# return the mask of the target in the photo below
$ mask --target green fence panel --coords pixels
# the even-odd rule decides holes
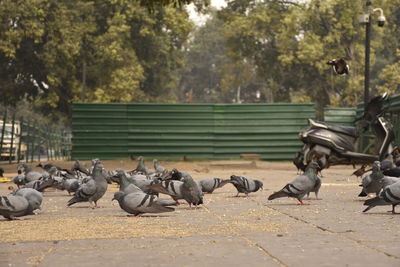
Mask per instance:
[[[136,103],[120,104],[74,103],[72,130],[73,136],[72,159],[89,159],[97,157],[104,159],[110,159],[142,156],[150,158],[154,157],[161,158],[194,158],[223,159],[238,158],[243,154],[260,154],[264,160],[291,160],[302,145],[298,138],[298,133],[307,126],[307,118],[315,118],[314,104],[288,104],[284,103],[262,104],[140,104]]]
[[[324,111],[324,119],[326,122],[347,126],[354,126],[354,121],[356,117],[356,109],[354,108],[325,108]]]

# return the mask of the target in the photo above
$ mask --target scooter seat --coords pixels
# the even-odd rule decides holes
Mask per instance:
[[[321,128],[328,129],[335,132],[341,133],[354,137],[358,137],[358,133],[356,127],[338,125],[320,121],[315,121],[311,119],[309,119],[309,121],[310,125],[314,128]]]

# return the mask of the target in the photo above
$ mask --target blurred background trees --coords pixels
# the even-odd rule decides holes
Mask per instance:
[[[325,106],[352,106],[363,100],[364,43],[365,28],[358,23],[358,16],[364,8],[365,0],[312,0],[308,1],[264,0],[228,0],[226,6],[218,10],[208,5],[210,1],[172,0],[136,1],[132,0],[62,0],[58,1],[40,0],[0,0],[0,100],[3,105],[16,105],[22,100],[42,112],[53,115],[55,119],[71,117],[71,102],[208,102],[239,103],[268,102],[315,102],[320,110]],[[384,91],[400,93],[400,0],[383,0],[376,4],[384,10],[387,22],[383,28],[373,26],[371,48],[371,95]],[[344,57],[350,65],[350,76],[336,76],[326,62],[336,57]],[[186,6],[191,3],[208,18],[204,24],[198,25],[190,20]]]

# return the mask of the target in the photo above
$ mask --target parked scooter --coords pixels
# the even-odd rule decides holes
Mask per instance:
[[[383,117],[383,102],[388,98],[386,93],[382,96],[377,96],[370,101],[365,108],[363,115],[356,119],[361,125],[364,131],[371,129],[376,138],[375,141],[375,149],[374,154],[368,154],[357,152],[359,134],[356,127],[343,126],[309,119],[309,127],[305,130],[299,133],[299,137],[304,144],[303,148],[297,154],[293,161],[297,168],[302,169],[311,161],[317,161],[320,165],[322,169],[327,168],[332,165],[351,164],[370,164],[377,160],[381,161],[391,156],[393,149],[394,133],[390,122]]]

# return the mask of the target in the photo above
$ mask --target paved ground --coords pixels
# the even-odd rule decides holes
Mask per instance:
[[[298,206],[294,200],[285,198],[267,201],[268,194],[279,189],[297,174],[291,163],[257,162],[253,164],[230,161],[226,162],[161,162],[164,166],[190,172],[195,179],[214,177],[228,178],[232,174],[243,175],[262,180],[266,189],[246,197],[234,197],[236,192],[233,186],[227,185],[213,194],[205,196],[205,206],[196,210],[188,210],[186,205],[179,206],[175,212],[157,216],[149,215],[139,218],[128,218],[115,202],[110,201],[117,187],[112,185],[103,199],[99,203],[103,208],[91,211],[84,202],[66,209],[65,204],[70,197],[64,192],[51,190],[45,193],[43,208],[37,215],[27,216],[24,221],[7,221],[0,218],[0,266],[98,266],[102,264],[108,266],[134,265],[147,266],[342,266],[400,266],[400,216],[386,212],[392,207],[376,207],[366,214],[362,213],[362,202],[357,196],[360,190],[357,179],[349,176],[354,170],[350,167],[333,167],[325,171],[320,196],[323,200],[308,200],[309,206]],[[128,170],[134,168],[135,163],[128,161],[104,161],[107,169],[121,167]],[[10,184],[0,184],[0,195],[8,194]],[[6,174],[15,173],[15,166],[5,166]],[[60,165],[70,166],[70,162],[64,162]]]

